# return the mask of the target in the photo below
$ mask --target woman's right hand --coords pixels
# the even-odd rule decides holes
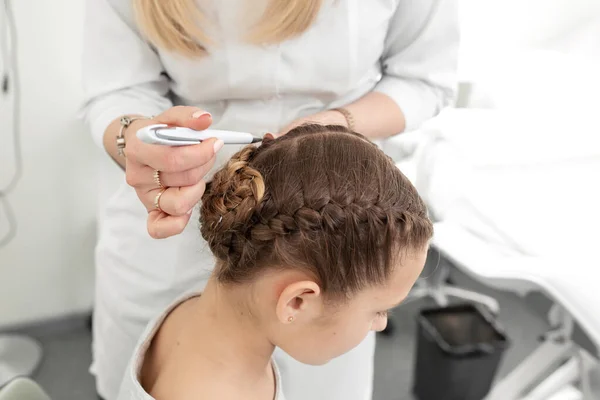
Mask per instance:
[[[217,153],[223,145],[222,140],[210,139],[196,145],[175,147],[142,143],[136,136],[136,131],[145,126],[159,123],[201,130],[208,128],[213,120],[209,113],[194,107],[177,106],[170,109],[150,120],[136,120],[125,131],[126,145],[125,149],[126,159],[125,170],[127,183],[135,189],[140,200],[148,211],[147,229],[150,236],[157,239],[169,237],[181,233],[187,224],[193,209],[200,201],[205,189],[204,177],[213,166]],[[159,208],[155,208],[155,201],[162,189],[155,180],[155,171],[159,171],[160,183],[166,188],[159,198]]]

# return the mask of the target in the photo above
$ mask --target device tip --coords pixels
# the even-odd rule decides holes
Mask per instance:
[[[262,141],[262,138],[254,137],[253,138],[251,143],[257,143]]]

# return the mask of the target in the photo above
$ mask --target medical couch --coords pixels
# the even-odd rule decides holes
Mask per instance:
[[[596,254],[600,214],[600,125],[590,112],[594,105],[575,93],[565,93],[562,97],[553,97],[551,102],[558,103],[552,112],[550,99],[537,108],[523,106],[533,102],[524,95],[513,109],[491,110],[456,109],[447,111],[423,128],[414,139],[402,143],[407,158],[398,164],[411,179],[427,203],[436,225],[432,246],[462,271],[485,285],[523,295],[533,291],[542,293],[554,303],[548,316],[551,328],[538,348],[513,371],[495,385],[487,400],[599,399],[597,349],[600,345],[600,263]],[[484,304],[494,312],[499,307],[494,299],[447,284],[447,270],[436,273],[435,279],[422,279],[412,292],[413,298],[430,296],[443,306],[451,296]],[[572,340],[573,325],[579,326],[592,344],[592,349],[584,349]],[[582,84],[565,84],[564,90],[593,87],[594,82],[583,75],[570,80],[582,80]]]

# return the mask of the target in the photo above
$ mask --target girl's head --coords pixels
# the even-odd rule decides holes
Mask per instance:
[[[363,137],[338,126],[300,126],[279,139],[266,139],[260,147],[248,146],[236,154],[213,178],[202,199],[201,230],[217,260],[215,277],[222,286],[247,292],[243,308],[267,334],[271,342],[301,362],[319,365],[350,350],[361,342],[370,330],[383,330],[387,322],[386,312],[405,297],[422,270],[432,229],[424,204],[411,184],[386,155]]]

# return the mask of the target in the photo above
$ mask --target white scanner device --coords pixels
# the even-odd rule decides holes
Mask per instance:
[[[182,127],[172,127],[162,123],[157,125],[149,125],[137,131],[137,136],[143,143],[173,146],[180,146],[197,144],[214,137],[221,140],[226,144],[248,144],[261,142],[262,138],[256,137],[250,133],[244,132],[210,129],[199,131]]]

